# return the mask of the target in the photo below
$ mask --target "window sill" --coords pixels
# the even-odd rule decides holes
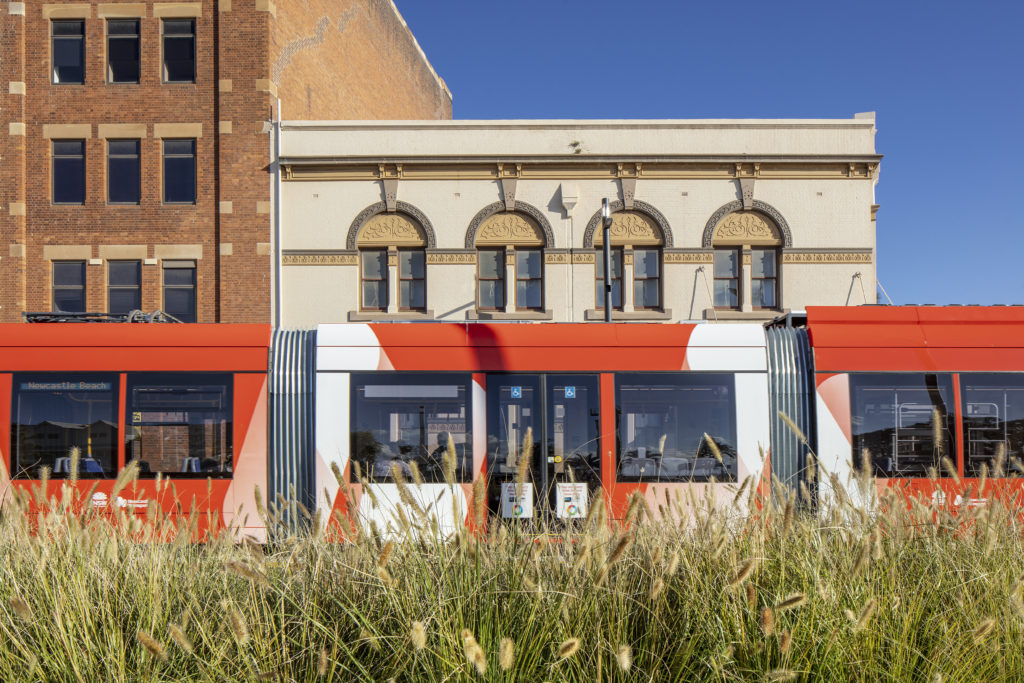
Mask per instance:
[[[672,319],[672,313],[671,309],[665,309],[663,310],[646,310],[629,312],[619,311],[612,311],[612,321],[635,321],[639,322],[648,321],[663,321]],[[587,321],[603,322],[605,318],[604,309],[587,309],[583,318]]]
[[[481,311],[471,310],[466,312],[466,320],[487,321],[491,320],[496,321],[510,321],[521,320],[528,321],[532,320],[537,321],[546,321],[553,320],[553,312],[549,309],[542,311],[516,311],[512,312],[494,311]]]
[[[425,321],[434,319],[434,314],[432,310],[419,312],[409,311],[396,313],[378,312],[369,311],[363,312],[350,311],[348,314],[348,322],[355,322],[396,321]]]
[[[736,310],[722,310],[710,308],[704,309],[704,319],[712,321],[771,321],[787,312],[782,309],[742,311]]]

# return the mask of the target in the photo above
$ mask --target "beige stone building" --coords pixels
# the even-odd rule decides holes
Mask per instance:
[[[286,122],[282,131],[280,220],[275,241],[275,285],[281,323],[291,327],[327,322],[397,320],[542,320],[582,322],[604,320],[601,200],[611,201],[613,319],[626,321],[763,320],[811,305],[856,305],[875,302],[875,190],[881,157],[875,152],[875,115],[859,114],[850,119],[798,120]]]

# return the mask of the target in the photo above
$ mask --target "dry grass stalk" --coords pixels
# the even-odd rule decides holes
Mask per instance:
[[[167,655],[163,646],[154,638],[149,634],[141,629],[136,632],[136,638],[152,656],[162,661],[167,661]]]
[[[796,673],[785,669],[776,669],[768,673],[767,680],[771,683],[782,683],[782,682],[794,680],[798,677]]]
[[[626,672],[630,671],[632,664],[632,648],[626,644],[622,644],[617,649],[615,654],[617,663],[621,671]]]
[[[507,671],[511,669],[514,663],[514,643],[512,639],[508,638],[501,638],[499,649],[499,666],[503,671]]]

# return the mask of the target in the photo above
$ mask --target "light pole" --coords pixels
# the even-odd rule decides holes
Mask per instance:
[[[611,264],[610,231],[612,223],[612,218],[610,209],[608,199],[604,197],[601,211],[603,226],[604,289],[604,298],[605,322],[611,323],[612,319],[612,283]]]

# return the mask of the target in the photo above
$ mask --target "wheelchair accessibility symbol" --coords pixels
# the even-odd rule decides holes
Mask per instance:
[[[576,398],[576,386],[565,386],[565,398]]]
[[[522,386],[511,386],[511,397],[515,399],[522,398]]]

